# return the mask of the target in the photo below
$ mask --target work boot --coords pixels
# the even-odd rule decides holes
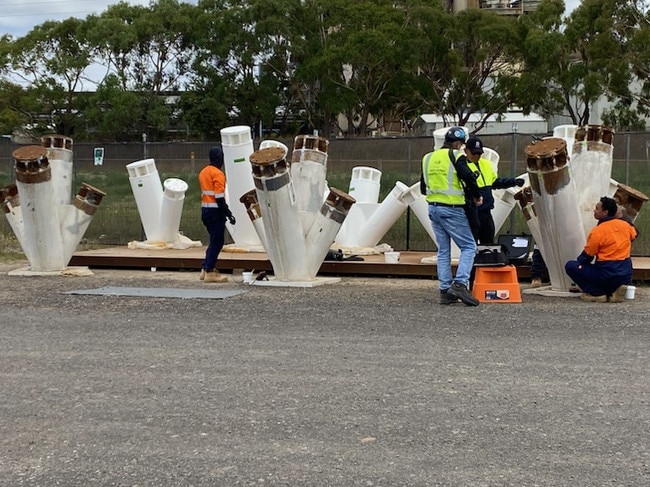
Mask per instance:
[[[581,292],[580,288],[574,283],[571,283],[569,288],[569,292],[573,293],[577,293]]]
[[[211,271],[206,271],[204,279],[205,284],[206,283],[224,283],[228,281],[227,277],[222,275],[215,269]]]
[[[626,285],[622,285],[617,288],[609,298],[609,302],[616,303],[624,302],[625,300],[625,295],[627,290],[627,286]]]
[[[199,280],[203,281],[205,279],[205,275],[206,275],[205,269],[202,268],[200,272]]]
[[[531,282],[531,288],[537,288],[542,287],[542,280],[539,278],[533,278]]]
[[[447,305],[461,302],[458,298],[452,297],[449,294],[445,289],[445,291],[441,291],[440,296],[440,304],[443,305]]]
[[[451,298],[455,298],[459,299],[468,306],[479,306],[479,301],[468,291],[467,287],[459,282],[454,281],[451,286],[447,291],[447,293]]]
[[[586,293],[582,293],[580,296],[580,299],[587,302],[606,303],[608,300],[606,295],[603,295],[597,296]]]

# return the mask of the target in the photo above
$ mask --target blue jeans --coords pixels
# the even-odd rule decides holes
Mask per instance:
[[[469,280],[477,248],[473,235],[463,208],[461,208],[428,205],[428,211],[434,233],[436,237],[438,250],[437,257],[437,271],[441,291],[448,290],[454,280],[469,288]],[[451,240],[460,248],[460,257],[455,278],[453,278],[451,266]]]

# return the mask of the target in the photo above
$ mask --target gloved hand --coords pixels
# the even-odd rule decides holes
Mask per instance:
[[[524,186],[525,182],[525,179],[521,178],[517,178],[516,177],[515,182],[518,187],[520,187]]]
[[[230,223],[230,224],[234,225],[236,224],[236,220],[231,211],[225,202],[222,198],[220,202],[218,199],[218,204],[223,203],[224,204],[219,207],[223,210],[224,214]]]

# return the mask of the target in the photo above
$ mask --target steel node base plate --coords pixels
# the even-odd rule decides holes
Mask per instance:
[[[567,291],[562,291],[554,290],[549,286],[541,286],[543,287],[534,288],[522,289],[522,294],[531,294],[544,296],[551,297],[560,297],[567,298],[579,297],[580,293],[571,292]]]
[[[307,281],[286,281],[278,280],[271,276],[268,280],[258,280],[254,281],[248,285],[254,286],[271,287],[291,287],[310,288],[324,285],[337,283],[341,281],[341,278],[335,277],[318,277],[313,280]]]
[[[17,269],[8,272],[8,275],[13,276],[72,276],[81,277],[94,275],[92,271],[87,267],[67,267],[61,270],[47,271],[34,271],[29,267]]]

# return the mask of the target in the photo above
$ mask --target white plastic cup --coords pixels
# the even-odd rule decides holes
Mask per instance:
[[[631,300],[635,298],[635,295],[636,287],[632,285],[628,285],[626,290],[625,297],[627,299]]]
[[[399,261],[400,256],[400,252],[385,252],[384,254],[384,258],[386,263],[398,263]]]
[[[242,272],[243,282],[243,283],[248,284],[252,283],[253,281],[253,272]]]

